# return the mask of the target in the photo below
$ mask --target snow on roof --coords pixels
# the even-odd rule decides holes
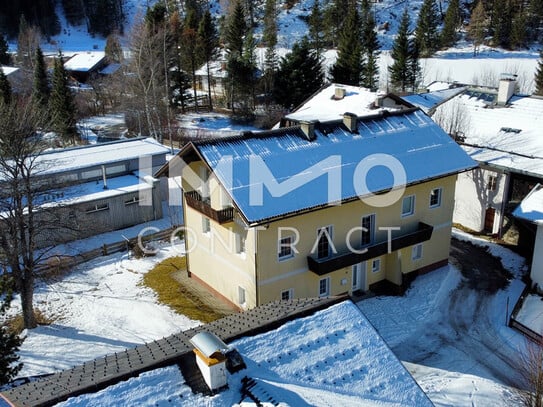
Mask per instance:
[[[101,51],[89,51],[82,53],[77,53],[72,57],[64,64],[64,68],[69,71],[75,71],[86,72],[91,70],[105,58],[105,52]]]
[[[368,190],[372,192],[384,191],[394,186],[392,171],[384,165],[392,165],[392,161],[399,162],[406,174],[406,183],[410,184],[448,175],[472,168],[476,164],[443,130],[420,110],[397,113],[358,120],[356,133],[351,133],[341,122],[320,123],[315,126],[315,140],[309,141],[300,129],[293,127],[260,134],[256,133],[234,138],[213,140],[194,144],[199,153],[215,173],[249,223],[257,223],[287,214],[330,204],[328,178],[339,174],[339,181],[331,182],[339,190],[339,196],[334,195],[333,200],[348,200],[364,194],[356,189],[359,183],[355,181],[356,168],[362,163],[371,167],[366,180]],[[302,180],[302,185],[281,195],[276,190],[274,196],[268,189],[270,176],[279,184],[288,181]],[[261,203],[254,200],[254,185],[260,186],[264,184]],[[390,158],[391,162],[384,164],[383,157]]]
[[[318,120],[322,122],[341,118],[345,112],[355,113],[358,116],[365,116],[375,114],[380,111],[374,108],[374,104],[378,96],[378,92],[373,92],[365,88],[353,86],[336,84],[331,84],[320,91],[304,103],[293,112],[285,116],[286,119],[302,121]],[[334,98],[336,88],[344,89],[345,93],[344,97],[341,99]]]
[[[293,320],[272,331],[240,339],[230,344],[238,350],[247,365],[246,369],[228,376],[228,388],[210,397],[192,393],[176,366],[155,370],[112,386],[94,394],[88,394],[67,400],[63,405],[165,405],[171,402],[187,405],[226,406],[241,402],[241,379],[246,376],[255,380],[256,385],[251,391],[255,393],[265,392],[280,405],[300,406],[298,405],[329,406],[335,405],[370,406],[396,405],[424,407],[433,405],[402,364],[392,352],[358,308],[349,300],[307,317]]]
[[[6,76],[8,76],[13,73],[19,71],[19,68],[15,67],[4,66],[0,66],[0,70],[1,68],[3,72]]]
[[[543,221],[543,185],[537,184],[532,190],[521,202],[517,208],[513,212],[513,216],[536,223]]]
[[[458,87],[456,88],[450,88],[433,91],[426,93],[402,96],[402,100],[403,99],[412,104],[420,108],[427,113],[431,110],[435,108],[442,103],[459,94],[463,92],[467,88],[463,87]]]
[[[543,99],[532,97],[513,96],[509,101],[507,107],[499,107],[492,104],[495,97],[495,92],[487,91],[469,91],[454,98],[438,107],[435,115],[454,116],[455,112],[462,115],[462,120],[465,124],[464,138],[465,149],[471,157],[480,162],[503,167],[527,173],[537,177],[543,177]]]
[[[150,156],[162,154],[167,154],[170,150],[152,138],[139,139],[130,139],[108,143],[104,143],[79,147],[48,151],[41,154],[36,160],[36,167],[40,175],[47,175],[71,171],[84,168],[102,165]]]

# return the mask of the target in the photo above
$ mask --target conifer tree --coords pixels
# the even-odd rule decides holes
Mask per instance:
[[[200,55],[205,61],[206,65],[208,88],[208,97],[211,111],[212,109],[211,84],[210,63],[216,55],[218,44],[218,34],[209,9],[208,8],[203,15],[200,21],[198,29],[198,51]]]
[[[227,52],[231,55],[241,56],[243,52],[243,42],[248,30],[245,19],[245,15],[241,0],[237,0],[232,13],[228,18],[226,30],[225,40]]]
[[[275,73],[277,69],[278,59],[276,51],[277,39],[277,17],[276,0],[266,0],[264,16],[263,39],[263,44],[266,48],[264,64],[264,74],[263,78],[264,88],[265,95],[271,94],[273,85]]]
[[[11,57],[9,53],[9,49],[8,44],[6,39],[2,33],[0,33],[0,65],[10,65],[11,61]]]
[[[461,20],[460,7],[459,0],[451,0],[447,9],[444,19],[444,24],[443,29],[440,36],[441,42],[441,47],[446,48],[452,47],[456,43],[457,39],[457,30],[461,24]]]
[[[405,8],[403,13],[398,31],[392,47],[391,56],[394,62],[389,68],[390,79],[390,83],[393,88],[405,93],[411,83],[410,73],[411,69],[410,65],[412,56],[412,42],[410,39],[410,33],[409,29],[410,21],[410,17],[407,8]]]
[[[9,331],[5,325],[1,325],[0,328],[0,386],[9,383],[20,370],[22,367],[22,363],[17,363],[19,359],[17,352],[23,341],[17,334]],[[0,279],[0,316],[3,316],[10,305],[12,298],[12,281],[4,275]]]
[[[345,20],[345,13],[351,8],[356,6],[352,0],[334,0],[328,3],[328,5],[324,11],[324,22],[325,36],[327,44],[333,47],[339,46],[339,44]]]
[[[419,13],[417,24],[415,32],[416,36],[417,46],[422,57],[430,57],[439,47],[439,38],[438,27],[440,19],[435,0],[424,0]]]
[[[11,103],[11,87],[6,75],[5,74],[2,68],[0,66],[0,103],[7,104]]]
[[[379,83],[379,69],[377,64],[379,53],[379,43],[375,29],[375,22],[369,1],[370,0],[362,0],[362,21],[363,25],[362,36],[362,49],[365,60],[362,76],[362,86],[363,86],[373,91],[377,90]]]
[[[47,74],[44,58],[41,48],[42,47],[38,47],[35,54],[34,61],[33,88],[32,86],[32,99],[36,106],[46,107],[49,99],[50,91]]]
[[[512,8],[509,0],[494,0],[494,4],[491,23],[491,27],[493,38],[493,42],[495,46],[500,46],[505,48],[509,48],[511,43],[511,39],[510,35],[512,27]]]
[[[318,58],[320,59],[325,46],[324,27],[324,19],[320,4],[320,0],[315,0],[308,18],[308,37],[311,47],[315,52]]]
[[[525,11],[518,11],[513,19],[512,24],[510,38],[510,44],[513,49],[523,48],[527,46],[528,34],[528,17]]]
[[[68,78],[63,65],[62,55],[59,51],[59,57],[55,58],[52,82],[52,86],[49,104],[49,110],[51,117],[52,129],[61,136],[66,143],[75,144],[76,128],[76,112],[74,98],[68,85]]]
[[[291,52],[282,58],[279,67],[274,88],[274,99],[281,105],[289,109],[296,107],[322,86],[324,82],[324,72],[315,51],[311,49],[308,39],[304,37],[300,42],[294,44]]]
[[[536,95],[543,96],[543,49],[541,50],[540,51],[540,57],[536,71],[536,72],[534,80],[536,89],[534,94]]]
[[[361,82],[363,69],[364,69],[362,50],[361,25],[361,20],[357,8],[354,6],[349,8],[347,18],[340,36],[336,63],[330,68],[330,74],[333,82],[349,85],[359,86]]]
[[[474,46],[474,55],[477,55],[480,46],[484,41],[487,31],[487,18],[484,6],[483,0],[478,0],[476,5],[471,14],[470,21],[468,28],[468,34],[473,42]]]

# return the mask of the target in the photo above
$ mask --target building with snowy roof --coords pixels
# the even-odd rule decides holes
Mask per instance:
[[[58,219],[59,229],[47,228],[38,234],[40,246],[82,238],[105,232],[119,229],[162,218],[161,192],[160,181],[152,177],[153,173],[165,163],[169,149],[152,139],[139,138],[42,152],[34,159],[33,181],[40,187],[34,195],[34,204],[37,222],[43,222],[52,217]]]
[[[543,181],[543,99],[538,97],[515,95],[516,79],[514,75],[502,75],[498,88],[478,87],[469,86],[458,94],[435,107],[435,112],[432,117],[439,124],[457,141],[468,155],[479,163],[479,168],[461,175],[458,180],[454,221],[473,230],[502,235],[513,210],[536,184]]]
[[[101,51],[88,51],[86,52],[76,53],[64,63],[64,67],[68,74],[81,83],[87,82],[92,75],[97,75],[102,69],[106,67],[107,63],[105,52]]]
[[[452,215],[457,174],[477,165],[447,134],[419,109],[406,108],[363,117],[346,112],[340,120],[321,122],[303,122],[299,125],[258,133],[246,132],[240,136],[190,143],[156,175],[183,176],[185,238],[188,274],[201,281],[225,299],[240,308],[249,308],[278,299],[325,296],[362,291],[385,282],[400,291],[414,275],[439,267],[448,262]]]

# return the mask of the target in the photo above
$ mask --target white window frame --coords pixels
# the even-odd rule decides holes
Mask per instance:
[[[408,195],[410,196],[405,196],[402,201],[401,211],[401,215],[402,217],[406,217],[414,215],[415,211],[415,207],[416,201],[415,195]],[[404,212],[404,203],[406,199],[410,199],[411,201],[411,210],[408,212]]]
[[[140,201],[140,200],[139,196],[134,196],[129,199],[124,201],[125,206],[127,206],[139,203]]]
[[[101,204],[96,204],[86,210],[86,213],[91,214],[89,213],[94,213],[104,211],[106,211],[110,209],[109,207],[109,203],[105,203]]]
[[[361,245],[362,247],[366,247],[372,245],[374,242],[375,238],[376,218],[376,213],[366,215],[362,216],[361,221],[361,227],[365,227],[364,224],[364,219],[366,218],[370,218],[371,225],[371,229],[366,232],[362,230],[361,231]],[[362,238],[364,234],[365,233],[370,233],[369,234],[369,242],[366,243],[362,242]]]
[[[280,296],[281,296],[281,300],[285,301],[294,299],[293,298],[293,288],[288,288],[290,289],[282,290]],[[287,294],[287,298],[284,298],[284,294],[286,293]]]
[[[211,223],[209,218],[203,215],[202,216],[202,233],[205,234],[209,234],[211,230]]]
[[[381,271],[381,259],[379,258],[372,260],[372,273],[377,273]]]
[[[247,237],[246,232],[242,231],[238,233],[236,233],[236,250],[237,254],[244,255],[246,252],[246,239]]]
[[[438,188],[433,188],[430,193],[429,200],[429,207],[432,208],[437,208],[441,206],[442,196],[442,188],[440,187],[436,187]],[[437,191],[437,203],[433,204],[432,203],[432,198],[434,195],[434,191]]]
[[[492,191],[496,191],[497,187],[498,178],[497,175],[493,174],[489,174],[487,178],[487,190]]]
[[[238,304],[241,306],[245,306],[246,304],[246,291],[244,287],[240,286],[238,286]]]
[[[423,253],[423,247],[422,243],[421,243],[414,245],[412,248],[412,260],[418,260],[422,259]]]
[[[326,277],[319,280],[318,292],[319,296],[320,297],[326,297],[330,295],[330,277]],[[324,282],[325,282],[326,291],[322,292],[321,289],[321,283]]]
[[[292,246],[296,240],[294,235],[286,235],[288,236],[283,236],[278,240],[277,249],[277,255],[278,261],[282,261],[290,259],[294,257],[295,253],[295,252]],[[286,239],[290,239],[290,243],[288,246],[289,253],[284,253],[286,254],[281,255],[281,252],[282,248],[288,247],[281,242]]]

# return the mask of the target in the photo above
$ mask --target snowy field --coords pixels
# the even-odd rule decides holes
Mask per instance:
[[[159,261],[179,254],[171,246],[164,246],[155,257],[136,259],[129,259],[127,253],[120,253],[95,259],[76,268],[69,274],[56,282],[37,285],[35,296],[35,305],[48,316],[57,318],[52,325],[39,327],[24,333],[26,337],[19,353],[24,364],[23,370],[19,373],[21,377],[48,373],[69,368],[86,361],[163,337],[199,325],[199,323],[177,314],[167,307],[157,303],[155,292],[140,285],[143,275]],[[14,301],[13,306],[18,308],[18,301]]]

